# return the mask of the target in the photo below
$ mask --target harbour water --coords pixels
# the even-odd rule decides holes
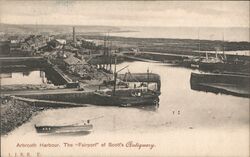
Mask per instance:
[[[216,156],[216,150],[222,150],[229,154],[234,152],[235,142],[240,142],[242,147],[249,147],[249,99],[228,95],[209,93],[199,91],[195,91],[190,88],[190,75],[193,70],[174,66],[162,63],[155,63],[134,61],[136,62],[125,62],[118,65],[117,70],[128,65],[129,72],[146,72],[149,67],[149,71],[161,75],[161,91],[159,107],[146,107],[142,108],[94,106],[78,108],[57,109],[53,109],[40,112],[29,121],[13,131],[9,135],[1,137],[5,144],[2,149],[12,148],[18,152],[25,150],[15,146],[11,140],[19,138],[18,143],[39,143],[43,142],[48,143],[56,143],[60,144],[60,148],[56,149],[46,148],[42,148],[44,155],[52,153],[56,156],[64,147],[63,143],[77,142],[90,143],[114,142],[115,143],[133,141],[138,141],[144,143],[152,143],[157,146],[152,151],[148,150],[141,150],[152,155],[157,155],[162,150],[167,149],[169,154],[174,153],[181,155],[186,155],[179,152],[175,152],[179,149],[183,149],[183,145],[187,149],[196,143],[201,142],[200,147],[196,150],[203,149],[205,154],[209,152]],[[79,122],[83,120],[91,119],[100,116],[104,117],[90,122],[93,124],[93,130],[90,134],[52,135],[45,135],[37,134],[33,125],[50,125],[71,124]],[[104,148],[92,149],[83,148],[81,149],[73,148],[71,149],[65,149],[65,155],[70,154],[70,151],[75,150],[74,154],[87,154],[95,149],[97,156],[99,150],[103,153],[108,153],[113,148],[102,149]],[[214,143],[218,142],[220,139],[222,144],[215,149]],[[115,153],[121,153],[126,148],[117,148]],[[202,142],[207,144],[211,147],[202,147]],[[28,151],[35,152],[41,148],[35,148]],[[136,151],[131,149],[128,153],[132,154]],[[249,152],[240,152],[240,155],[244,155]],[[126,68],[121,73],[127,72]],[[166,144],[170,147],[165,149]]]
[[[24,70],[20,72],[16,72],[2,73],[0,75],[1,75],[0,79],[1,83],[1,85],[16,85],[25,84],[36,85],[43,84],[47,83],[47,79],[45,75],[45,72],[40,70]]]

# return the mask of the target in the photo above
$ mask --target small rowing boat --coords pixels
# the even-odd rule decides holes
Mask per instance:
[[[99,116],[101,117],[98,117],[86,120],[82,120],[82,121],[77,123],[65,125],[34,125],[35,128],[37,133],[69,133],[84,132],[88,133],[92,131],[93,127],[93,126],[90,122],[90,120],[95,120],[103,117],[104,116]]]
[[[78,124],[66,125],[57,125],[59,126],[53,125],[45,125],[41,126],[35,125],[35,130],[36,128],[37,133],[61,133],[78,132],[91,132],[93,128],[93,125],[89,123],[89,121],[86,121],[88,122],[83,124],[79,125]]]

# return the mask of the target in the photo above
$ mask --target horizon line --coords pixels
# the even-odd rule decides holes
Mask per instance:
[[[78,24],[74,25],[66,24],[20,24],[10,23],[6,23],[0,22],[0,24],[7,25],[30,25],[34,26],[38,25],[47,26],[67,26],[71,27],[82,26],[93,26],[110,27],[177,27],[184,28],[182,27],[189,28],[187,27],[194,28],[250,28],[250,26],[246,27],[248,26],[231,26],[227,27],[219,26],[140,26],[136,25],[138,26],[123,25],[117,26],[116,24],[115,26],[109,25],[84,25]]]

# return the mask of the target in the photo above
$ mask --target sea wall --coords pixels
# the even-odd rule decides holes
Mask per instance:
[[[248,76],[243,75],[225,74],[215,74],[217,73],[211,74],[203,74],[191,73],[190,81],[194,83],[224,83],[237,85],[244,86],[250,86],[250,77]]]
[[[221,93],[233,95],[243,97],[245,97],[249,98],[250,96],[250,77],[242,75],[243,76],[238,75],[224,74],[203,74],[191,73],[190,81],[190,85],[191,89],[199,91],[211,92],[216,94]]]
[[[195,52],[191,53],[183,53],[179,54],[174,52],[170,53],[156,51],[152,51],[152,52],[156,52],[159,54],[153,54],[155,53],[149,54],[151,53],[145,53],[141,52],[141,53],[136,55],[136,57],[147,59],[158,61],[166,62],[167,61],[173,61],[173,60],[177,62],[181,62],[185,59],[188,58],[187,55],[192,56],[196,56],[205,57],[206,55],[206,53],[199,53]],[[231,62],[238,59],[239,60],[246,61],[250,61],[250,57],[249,56],[237,55],[227,54],[227,59],[230,63]],[[213,53],[208,53],[209,56],[215,56],[215,54]],[[125,54],[128,55],[132,55],[130,54]],[[163,54],[160,54],[161,53]],[[169,55],[166,55],[167,54]]]
[[[62,74],[57,71],[54,67],[46,65],[48,66],[44,67],[43,68],[44,72],[45,70],[46,77],[50,80],[51,80],[54,85],[63,85],[68,83],[68,81]]]
[[[87,105],[83,104],[68,102],[61,101],[45,100],[35,99],[20,97],[14,96],[10,96],[13,98],[16,100],[17,100],[29,103],[30,105],[38,107],[53,108],[58,108],[75,107],[87,107]]]
[[[44,100],[26,99],[21,97],[11,96],[11,97],[0,98],[1,104],[1,126],[0,130],[2,135],[6,134],[11,131],[20,126],[27,121],[34,115],[39,111],[42,110],[50,108],[54,108],[75,107],[86,107],[86,105],[67,102],[48,101]],[[57,95],[59,96],[51,95],[48,96],[44,95],[34,95],[26,97],[35,97],[43,99],[59,99],[64,100],[62,99],[66,96],[64,95]],[[70,101],[71,97],[69,95],[66,100]]]
[[[56,101],[68,102],[84,104],[97,104],[98,102],[93,92],[75,92],[71,93],[65,93],[41,94],[37,94],[23,95],[19,95],[19,97],[21,97],[33,99],[45,100]]]

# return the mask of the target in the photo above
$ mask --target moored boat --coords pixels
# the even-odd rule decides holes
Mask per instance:
[[[45,126],[47,125],[41,126],[36,126],[35,124],[35,126],[37,133],[59,133],[76,132],[91,132],[93,127],[93,125],[91,124],[88,124],[84,125],[80,125],[74,126],[70,125],[64,126]]]
[[[120,76],[119,75],[120,81],[125,81],[126,87],[127,88],[123,88],[117,89],[117,85],[121,84],[121,82],[117,83],[118,72],[124,69],[125,68],[123,68],[117,72],[116,69],[116,65],[115,67],[114,74],[113,89],[107,90],[106,91],[100,90],[95,92],[96,99],[98,102],[105,103],[108,105],[120,106],[125,107],[141,105],[159,105],[160,85],[160,76],[156,74],[149,73],[148,69],[147,74],[143,73],[141,74],[137,73],[133,75],[130,72]],[[154,82],[154,88],[156,90],[152,90],[149,85],[150,85],[150,82]],[[128,83],[126,82],[130,82],[130,84]],[[129,86],[132,85],[132,87]]]
[[[158,105],[159,103],[159,95],[161,94],[154,91],[145,91],[133,89],[123,89],[119,90],[116,90],[115,94],[113,91],[104,91],[106,92],[100,91],[96,91],[95,94],[98,100],[106,103],[110,105],[125,107],[135,106],[140,105]]]
[[[82,124],[78,125],[80,124],[64,125],[35,125],[36,132],[39,133],[62,133],[83,132],[91,132],[93,128],[93,125],[89,123],[89,119],[87,122],[87,123]]]

